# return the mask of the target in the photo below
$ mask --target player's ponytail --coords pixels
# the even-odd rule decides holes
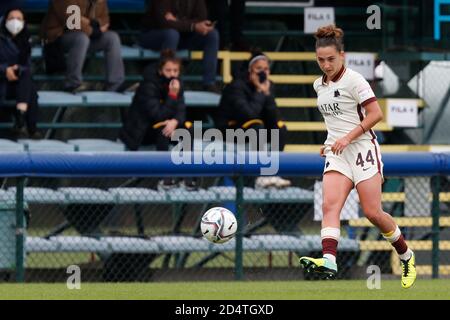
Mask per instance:
[[[337,27],[334,25],[327,25],[329,26],[320,27],[316,32],[314,36],[316,40],[316,49],[322,47],[335,46],[338,52],[344,51],[344,46],[343,41],[344,33],[342,29]]]

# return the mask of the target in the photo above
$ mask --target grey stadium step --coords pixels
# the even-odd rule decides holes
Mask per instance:
[[[24,151],[24,145],[10,140],[4,139],[0,139],[0,151],[3,152],[19,152]]]
[[[57,236],[46,239],[38,237],[26,237],[26,251],[30,253],[35,252],[86,252],[109,253],[119,252],[126,253],[177,253],[200,252],[231,252],[235,250],[236,241],[234,238],[223,244],[214,244],[202,238],[198,238],[187,236],[170,235],[166,236],[157,236],[146,239],[131,237],[99,237],[99,238],[76,236]],[[319,251],[322,249],[320,236],[313,236],[307,235],[297,236],[272,234],[270,235],[255,235],[243,238],[243,247],[244,251],[252,252],[261,251],[289,251],[302,252]],[[357,240],[342,238],[339,245],[339,250],[346,251],[359,251],[359,246]]]
[[[72,107],[128,107],[131,103],[135,93],[133,92],[118,93],[114,92],[96,91],[87,91],[75,94],[61,91],[47,91],[43,90],[38,92],[38,103],[41,108]],[[221,95],[219,94],[203,91],[187,91],[184,94],[186,106],[207,107],[217,107],[219,103]],[[8,106],[12,106],[16,102],[9,100],[3,103]]]
[[[106,204],[115,203],[116,199],[113,194],[107,191],[95,188],[75,187],[65,187],[57,189],[64,194],[66,198],[66,203],[77,204],[77,203],[82,204],[87,204],[85,203],[94,204]]]
[[[228,201],[235,201],[236,193],[235,187],[218,186],[214,186],[207,189],[201,189],[193,191],[189,191],[183,188],[176,188],[166,191],[159,191],[148,188],[110,188],[107,190],[97,188],[83,187],[63,187],[55,190],[47,188],[35,187],[26,187],[24,192],[25,200],[30,203],[56,203],[60,204],[77,203],[114,203],[118,204],[141,203],[174,203],[178,202],[189,203],[214,203]],[[284,202],[295,203],[301,203],[305,202],[310,203],[313,201],[313,192],[305,189],[294,187],[287,188],[283,190],[263,190],[244,187],[244,201],[252,203],[266,202],[271,203],[280,203]],[[8,196],[15,200],[15,187],[8,188]]]
[[[249,202],[271,202],[275,201],[279,202],[296,203],[312,203],[314,200],[314,192],[306,189],[296,187],[292,187],[281,189],[272,188],[268,189],[256,189],[248,187],[244,187],[243,194],[244,201]],[[235,200],[236,194],[236,188],[227,186],[215,186],[208,189],[217,193],[220,201],[231,201]]]
[[[19,139],[18,142],[24,146],[25,151],[34,152],[71,152],[75,151],[74,146],[58,140],[41,140],[23,139]]]
[[[116,199],[117,203],[121,204],[136,203],[147,203],[152,202],[150,203],[168,202],[167,197],[165,192],[162,192],[151,189],[143,188],[111,188],[107,190],[112,194],[113,194]]]
[[[74,151],[87,152],[121,152],[125,151],[126,147],[123,143],[104,139],[72,139],[67,141],[67,143],[74,146]]]
[[[138,47],[122,45],[121,48],[121,57],[126,60],[131,59],[129,60],[136,59],[158,59],[160,55],[160,51],[155,51]],[[36,46],[32,48],[31,56],[33,59],[37,59],[42,58],[43,54],[42,47]],[[188,50],[180,50],[176,53],[179,58],[187,59],[191,56]],[[103,52],[99,52],[95,54],[96,57],[101,58],[104,56]]]
[[[24,198],[25,202],[32,203],[61,204],[66,202],[66,197],[63,192],[47,188],[35,187],[25,187],[24,192]],[[16,187],[11,187],[7,190],[15,195],[16,191]]]

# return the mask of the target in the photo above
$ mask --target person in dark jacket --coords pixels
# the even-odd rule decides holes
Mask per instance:
[[[182,60],[176,57],[172,50],[163,50],[159,63],[149,65],[144,71],[144,79],[139,85],[133,98],[128,114],[124,120],[123,126],[119,133],[119,138],[126,146],[131,151],[137,151],[141,145],[155,142],[157,151],[168,151],[171,142],[171,138],[177,128],[181,128],[192,129],[192,123],[186,120],[186,106],[184,100],[184,92],[182,82],[180,78]],[[159,182],[165,190],[177,184],[175,179],[168,178]],[[195,188],[195,181],[190,179],[184,181],[187,188]]]
[[[31,71],[31,63],[30,59],[31,53],[30,36],[28,32],[23,11],[17,8],[11,8],[5,14],[0,24],[0,105],[3,105],[5,100],[15,100],[15,106],[14,112],[15,122],[15,130],[18,138],[32,138],[37,139],[41,137],[37,129],[38,111],[38,97],[37,92],[32,80]]]
[[[139,38],[139,45],[145,48],[154,50],[169,49],[175,51],[178,49],[202,49],[204,54],[203,61],[203,85],[205,90],[218,93],[220,90],[216,84],[215,78],[217,70],[217,56],[219,44],[219,35],[212,22],[207,19],[207,9],[204,0],[152,0],[143,22],[144,29]]]
[[[66,67],[66,73],[65,90],[74,93],[87,90],[87,86],[82,80],[82,72],[87,53],[100,51],[104,51],[106,76],[105,91],[120,91],[125,80],[125,72],[121,52],[121,41],[119,35],[110,29],[110,19],[107,0],[51,0],[49,3],[49,9],[41,25],[41,37],[45,44],[49,45],[52,44],[63,50],[68,55],[65,61]],[[78,26],[75,22],[73,11],[67,10],[76,6],[80,9],[81,17]],[[73,26],[69,25],[73,22]]]
[[[244,38],[243,33],[243,27],[245,19],[246,0],[231,0],[230,5],[228,0],[207,0],[207,6],[211,21],[217,21],[217,26],[216,26],[220,36],[220,49],[222,50],[228,47],[228,43],[226,41],[226,25],[228,19],[229,31],[230,29],[229,38],[231,43],[230,50],[235,51],[250,51],[250,47]],[[229,10],[229,17],[226,15]]]
[[[269,60],[267,56],[260,52],[255,52],[244,66],[241,74],[237,75],[232,82],[225,87],[220,101],[219,108],[216,119],[216,124],[220,130],[233,129],[242,129],[246,130],[253,129],[258,131],[261,129],[279,129],[279,150],[272,151],[283,151],[286,141],[287,129],[281,118],[279,110],[277,107],[274,95],[273,84],[269,79],[270,71]],[[265,188],[273,186],[282,188],[290,186],[290,181],[279,177],[260,177],[256,179],[256,186]]]

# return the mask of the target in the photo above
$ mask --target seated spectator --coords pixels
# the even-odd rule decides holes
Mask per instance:
[[[139,38],[139,43],[142,47],[154,50],[169,49],[175,51],[178,49],[202,49],[204,54],[203,61],[203,86],[205,90],[220,93],[219,89],[215,82],[217,67],[217,55],[219,43],[219,36],[217,31],[211,21],[207,20],[207,10],[204,0],[152,0],[149,9],[144,18],[144,29]]]
[[[105,58],[106,81],[105,88],[106,91],[118,91],[124,81],[124,66],[121,54],[121,42],[117,33],[113,31],[109,30],[110,22],[108,8],[106,0],[52,0],[49,5],[49,10],[42,24],[42,28],[41,35],[45,44],[49,44],[56,43],[67,54],[66,59],[66,73],[65,90],[71,92],[79,92],[87,89],[87,85],[82,82],[82,71],[87,53],[103,51]],[[80,29],[69,30],[67,23],[67,19],[71,16],[67,13],[67,8],[72,5],[76,5],[80,8],[81,16]]]
[[[281,119],[280,114],[275,101],[273,86],[272,82],[268,78],[270,74],[269,59],[264,54],[257,52],[252,55],[240,76],[236,76],[232,82],[225,87],[220,102],[216,122],[217,125],[220,130],[241,128],[245,130],[253,129],[257,130],[264,129],[279,129],[279,150],[272,151],[283,151],[286,142],[287,128]],[[290,181],[279,177],[257,177],[255,186],[264,188],[272,186],[281,188],[290,186]],[[266,136],[271,137],[270,132]]]
[[[208,11],[212,21],[217,21],[217,25],[216,27],[220,36],[220,49],[229,48],[234,51],[250,51],[250,47],[244,39],[242,31],[245,18],[245,0],[231,0],[229,14],[229,18],[227,17],[228,7],[228,0],[207,0]],[[229,47],[226,39],[225,32],[227,21],[229,21],[230,37],[231,46]]]
[[[128,150],[137,151],[142,144],[156,143],[156,151],[168,151],[174,131],[178,128],[184,128],[189,129],[193,126],[191,122],[186,121],[186,106],[184,102],[184,92],[182,82],[180,78],[182,60],[176,57],[174,52],[169,49],[162,52],[159,63],[149,65],[144,71],[144,79],[139,85],[133,98],[128,114],[124,120],[123,126],[119,133],[119,138],[126,146]],[[160,181],[160,187],[167,189],[173,187],[176,183],[175,179],[169,178]],[[195,181],[191,179],[184,181],[186,188],[195,188]]]
[[[14,8],[6,12],[0,24],[0,106],[5,99],[10,100],[14,100],[16,103],[14,111],[15,125],[14,129],[18,138],[30,138],[37,139],[42,138],[36,127],[38,115],[38,97],[37,92],[32,80],[30,62],[31,53],[30,36],[28,32],[24,14],[20,9]]]

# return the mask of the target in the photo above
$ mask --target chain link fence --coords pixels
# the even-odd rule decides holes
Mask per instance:
[[[191,192],[185,188],[181,179],[170,190],[163,190],[159,185],[160,178],[30,178],[4,179],[0,195],[0,226],[1,230],[0,267],[3,281],[17,281],[23,275],[26,282],[65,282],[68,276],[67,268],[72,265],[80,266],[82,281],[140,281],[264,279],[270,280],[315,279],[299,269],[298,258],[304,255],[321,257],[321,177],[291,177],[292,186],[288,188],[255,188],[255,177],[210,177],[198,179],[199,189]],[[415,251],[419,277],[447,277],[450,272],[450,197],[448,177],[415,177],[387,177],[383,187],[383,209],[396,218],[411,248]],[[357,194],[352,192],[342,212],[342,230],[338,253],[339,279],[367,279],[367,266],[377,265],[385,276],[398,276],[401,271],[398,258],[390,246],[362,215]],[[202,238],[199,226],[202,213],[214,206],[222,206],[241,214],[242,253],[236,243],[241,240],[240,233],[226,244],[212,244]],[[22,204],[24,211],[25,240],[23,250],[20,245],[20,216],[15,214]],[[21,259],[25,260],[23,274],[20,268]],[[24,184],[23,202],[21,188]]]

